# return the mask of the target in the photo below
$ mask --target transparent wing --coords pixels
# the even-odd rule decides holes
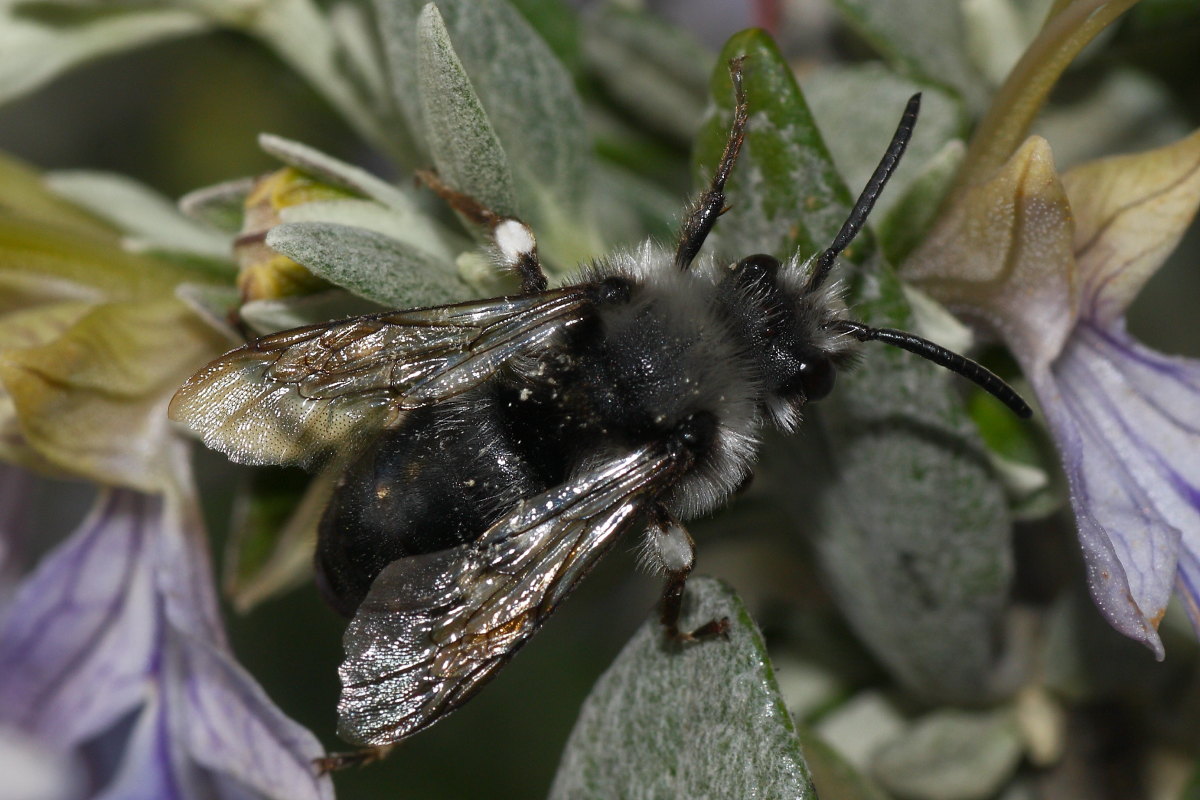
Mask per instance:
[[[524,501],[475,542],[437,553],[394,561],[378,576],[343,639],[347,656],[340,669],[343,689],[339,707],[339,734],[348,741],[369,746],[391,743],[426,727],[467,700],[512,657],[648,503],[671,484],[676,473],[668,455],[650,446],[603,464],[575,480]]]
[[[199,433],[207,445],[242,463],[313,465],[335,450],[353,446],[379,429],[398,424],[405,410],[447,399],[481,384],[513,356],[534,349],[562,328],[579,319],[586,295],[578,286],[529,295],[407,311],[390,312],[290,330],[261,338],[221,356],[187,381],[172,400],[169,415]]]

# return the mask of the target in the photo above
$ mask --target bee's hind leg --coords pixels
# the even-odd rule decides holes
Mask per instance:
[[[393,743],[387,745],[371,746],[347,752],[330,753],[323,757],[314,759],[312,763],[316,770],[318,775],[324,775],[351,767],[367,765],[383,759],[388,755],[395,746]]]
[[[656,510],[655,518],[647,531],[647,552],[667,574],[667,580],[659,603],[660,620],[666,634],[671,640],[682,643],[692,642],[717,636],[727,637],[729,628],[729,618],[713,619],[690,631],[680,630],[679,623],[686,581],[694,566],[695,558],[694,542],[685,527],[661,507]]]
[[[538,257],[536,239],[532,230],[526,223],[514,217],[502,216],[471,196],[458,191],[443,182],[437,174],[431,171],[419,170],[416,176],[456,211],[475,224],[485,228],[490,235],[500,257],[502,266],[515,272],[521,280],[522,292],[527,294],[543,291],[549,286]]]

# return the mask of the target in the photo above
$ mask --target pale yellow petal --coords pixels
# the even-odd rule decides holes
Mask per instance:
[[[963,192],[953,207],[946,209],[926,239],[901,267],[904,277],[960,315],[983,326],[1004,340],[1027,369],[1049,363],[1061,350],[1077,314],[1071,209],[1055,168],[1048,143],[1039,137],[1030,137],[992,178]]]
[[[179,384],[195,369],[220,351],[225,342],[178,300],[170,299],[114,303],[94,307],[50,343],[0,352],[0,379],[24,445],[56,471],[108,485],[126,486],[144,491],[162,490],[170,470],[165,461],[172,432],[166,417],[166,405]]]
[[[1191,224],[1200,205],[1200,129],[1172,145],[1142,153],[1108,158],[1084,164],[1064,174],[1062,180],[1076,217],[1075,248],[1083,301],[1089,307],[1089,316],[1106,325],[1121,316],[1148,279],[1157,271]]]

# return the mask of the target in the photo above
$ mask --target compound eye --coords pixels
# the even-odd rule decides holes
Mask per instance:
[[[829,395],[833,388],[836,376],[836,369],[828,358],[821,356],[814,356],[801,363],[799,370],[799,375],[807,403],[820,400]]]

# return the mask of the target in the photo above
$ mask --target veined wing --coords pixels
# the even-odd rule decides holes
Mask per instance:
[[[353,446],[379,429],[397,424],[406,410],[453,397],[483,383],[505,362],[519,354],[534,350],[557,332],[578,320],[587,295],[582,288],[571,287],[542,293],[406,311],[388,312],[290,330],[266,336],[221,356],[188,380],[171,401],[170,416],[200,433],[206,444],[245,464],[314,464],[333,451]]]
[[[646,505],[673,483],[678,472],[670,455],[649,445],[629,455],[602,464],[575,480],[523,501],[475,542],[436,553],[394,561],[378,576],[344,636],[346,657],[340,669],[343,688],[339,709],[339,733],[346,741],[377,746],[397,741],[429,725],[465,702],[513,656]]]

